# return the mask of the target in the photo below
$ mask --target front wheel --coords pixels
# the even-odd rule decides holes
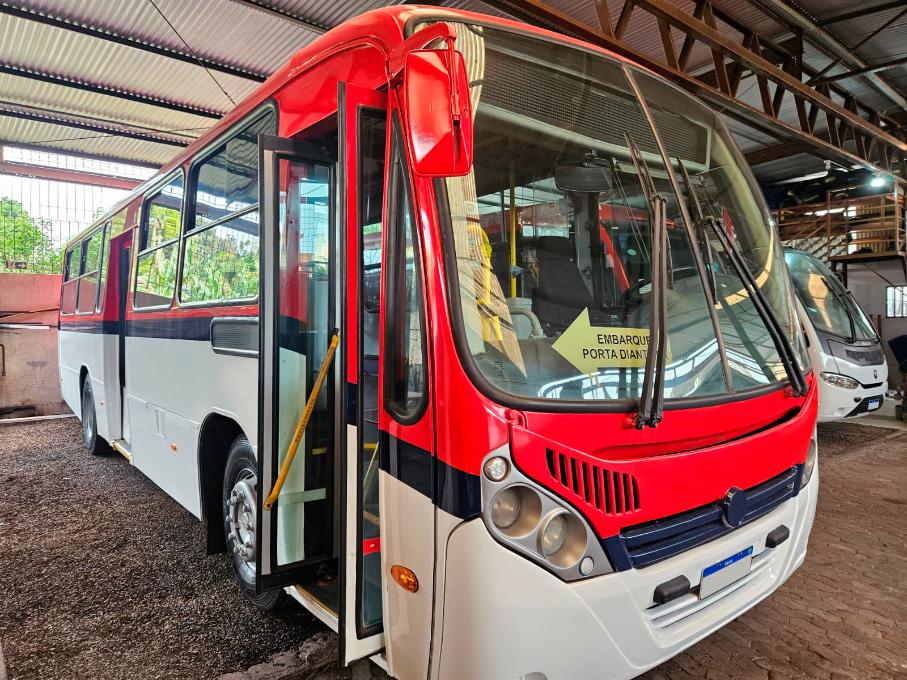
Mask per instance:
[[[288,598],[282,589],[255,594],[256,561],[258,545],[256,533],[258,501],[257,465],[251,445],[245,436],[241,435],[235,439],[230,448],[224,475],[222,506],[225,537],[227,549],[232,561],[234,573],[244,595],[258,608],[264,610],[278,609],[286,603]]]
[[[97,432],[97,421],[90,379],[87,375],[82,389],[81,404],[81,416],[83,435],[83,441],[86,448],[92,455],[102,455],[108,453],[108,446],[104,439],[99,436]]]

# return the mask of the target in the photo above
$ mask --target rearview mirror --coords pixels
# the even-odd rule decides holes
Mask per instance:
[[[590,193],[599,193],[608,191],[612,188],[610,167],[594,162],[583,162],[570,164],[558,165],[555,170],[555,182],[558,189],[567,192]]]
[[[415,171],[419,175],[431,177],[458,176],[468,174],[472,168],[473,136],[472,116],[468,78],[462,53],[452,49],[414,50],[406,53],[403,79],[404,101]]]

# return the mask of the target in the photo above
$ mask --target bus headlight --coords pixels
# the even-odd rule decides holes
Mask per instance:
[[[586,528],[577,516],[565,510],[551,512],[542,524],[538,536],[538,542],[539,550],[543,557],[555,566],[562,569],[573,568],[579,569],[580,574],[586,574],[581,566],[581,562],[587,549],[589,538]]]
[[[539,495],[526,485],[511,485],[496,493],[489,506],[489,512],[492,524],[504,534],[510,537],[517,538],[529,535],[538,524],[542,513],[542,504]]]
[[[833,386],[848,389],[856,389],[859,385],[858,381],[850,377],[835,373],[827,372],[822,372],[821,377],[825,382]]]
[[[513,525],[519,515],[522,503],[521,502],[520,496],[514,488],[507,488],[498,493],[492,501],[490,509],[493,523],[500,529],[505,529]]]
[[[501,447],[489,455],[483,463],[481,479],[484,523],[494,540],[531,560],[566,581],[592,577],[612,572],[612,568],[599,539],[583,517],[563,500],[524,475],[506,455],[507,447]]]
[[[567,535],[567,523],[564,513],[552,515],[541,529],[539,541],[541,553],[547,558],[549,558],[560,550],[564,545]]]
[[[816,466],[818,454],[816,435],[814,434],[811,440],[801,476],[800,489],[804,488],[809,482],[812,476]]]

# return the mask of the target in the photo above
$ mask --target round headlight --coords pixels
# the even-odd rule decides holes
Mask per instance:
[[[555,554],[562,548],[567,537],[568,529],[567,521],[564,513],[555,515],[546,522],[541,531],[539,540],[541,553],[546,557],[550,557]]]
[[[499,482],[505,479],[509,472],[509,463],[504,457],[496,456],[487,460],[484,465],[484,473],[487,478],[494,482]]]
[[[512,487],[500,491],[493,499],[490,506],[490,511],[491,519],[495,526],[501,529],[505,529],[514,524],[519,517],[522,508],[521,495]]]

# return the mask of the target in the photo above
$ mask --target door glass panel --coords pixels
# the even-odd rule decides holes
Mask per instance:
[[[331,170],[328,166],[295,160],[280,163],[278,216],[279,272],[277,348],[279,352],[276,443],[279,467],[283,463],[315,379],[325,357],[334,320],[331,308],[331,279],[334,269],[331,231],[333,202]],[[319,396],[277,504],[276,560],[279,565],[331,557],[333,541],[332,521],[333,437],[332,380],[327,380]]]
[[[379,525],[378,466],[378,380],[380,295],[382,252],[382,213],[384,190],[386,112],[366,109],[359,116],[359,238],[361,258],[359,264],[361,348],[359,379],[360,393],[359,481],[361,497],[359,524],[360,531],[358,613],[357,627],[360,633],[382,623],[382,580]]]

